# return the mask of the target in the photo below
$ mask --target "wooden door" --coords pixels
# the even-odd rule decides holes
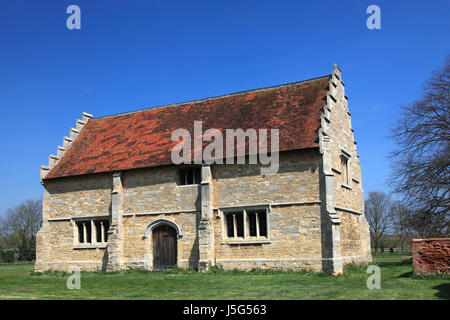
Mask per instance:
[[[176,229],[166,225],[162,225],[157,227],[152,231],[153,237],[153,271],[160,271],[170,269],[176,266],[177,262],[177,242]]]

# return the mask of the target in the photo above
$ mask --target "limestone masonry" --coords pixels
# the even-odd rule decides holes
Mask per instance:
[[[41,166],[41,181],[44,187],[43,206],[43,224],[37,236],[36,271],[55,270],[67,271],[69,266],[78,266],[83,270],[102,270],[113,271],[130,268],[160,270],[175,267],[205,270],[216,265],[228,269],[272,268],[277,269],[310,269],[336,274],[341,273],[345,264],[371,262],[369,230],[364,214],[364,201],[360,165],[340,69],[335,65],[331,75],[281,86],[254,90],[213,98],[100,118],[84,113],[55,155],[50,155],[48,166]],[[169,136],[175,128],[191,128],[195,120],[203,121],[205,128],[280,129],[279,168],[277,173],[264,175],[260,173],[261,164],[211,164],[173,165],[169,159],[173,145]]]

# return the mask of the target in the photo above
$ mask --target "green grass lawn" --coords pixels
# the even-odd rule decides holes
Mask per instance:
[[[348,266],[343,275],[337,276],[311,272],[239,271],[224,272],[220,270],[209,274],[203,274],[187,270],[174,270],[166,272],[152,272],[133,270],[114,273],[101,272],[81,273],[81,290],[70,290],[66,288],[67,274],[58,272],[34,273],[32,264],[14,265],[0,265],[0,299],[185,299],[189,300],[196,299],[450,299],[450,276],[432,276],[421,278],[413,276],[411,260],[404,257],[383,255],[382,257],[376,257],[373,263],[381,267],[381,290],[368,290],[366,284],[368,276],[365,266]]]

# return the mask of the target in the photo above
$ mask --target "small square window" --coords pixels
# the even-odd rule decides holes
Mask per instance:
[[[196,167],[192,168],[186,168],[179,170],[179,177],[180,185],[187,185],[200,184],[201,182],[201,168],[199,167]]]

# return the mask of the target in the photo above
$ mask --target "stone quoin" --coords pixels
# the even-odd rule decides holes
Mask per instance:
[[[252,90],[206,99],[97,118],[84,112],[55,154],[49,156],[49,165],[41,167],[41,182],[44,187],[42,226],[37,235],[36,271],[55,270],[67,271],[69,266],[77,266],[84,270],[102,270],[113,271],[131,268],[162,270],[174,267],[207,270],[212,266],[234,269],[268,268],[286,270],[310,269],[335,274],[342,273],[345,264],[371,261],[369,230],[364,213],[364,199],[361,181],[361,169],[340,69],[335,65],[331,74],[313,79],[267,88]],[[279,133],[279,166],[276,173],[261,174],[262,164],[193,163],[175,165],[171,159],[171,151],[178,142],[170,140],[172,132],[181,127],[193,132],[194,121],[201,121],[203,130],[214,128],[223,131],[227,129],[276,129]],[[243,150],[248,157],[248,146],[236,146],[236,151]]]

